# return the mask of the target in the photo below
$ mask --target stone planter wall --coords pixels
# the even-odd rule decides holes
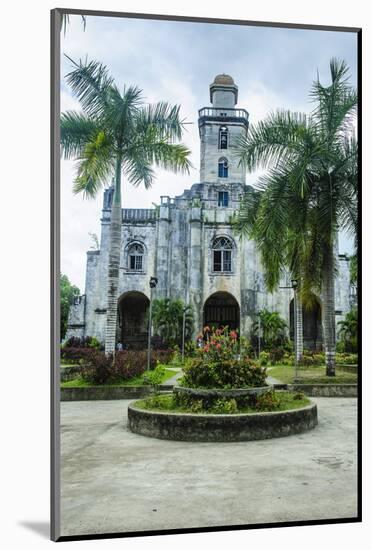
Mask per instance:
[[[301,391],[307,395],[311,397],[358,397],[358,388],[357,384],[302,384],[298,383],[300,384],[287,385],[288,391]]]
[[[292,435],[310,430],[317,425],[317,406],[312,403],[304,408],[287,411],[228,415],[179,413],[163,412],[155,412],[137,408],[134,403],[128,406],[128,427],[132,432],[154,438],[187,441],[208,441],[218,442],[259,440]]]
[[[61,401],[76,401],[99,400],[137,399],[143,398],[149,395],[154,391],[151,386],[131,386],[123,387],[97,386],[95,387],[74,387],[76,388],[69,387],[61,388]]]

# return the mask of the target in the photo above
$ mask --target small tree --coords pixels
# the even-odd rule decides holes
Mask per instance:
[[[153,301],[152,320],[154,327],[154,331],[166,341],[167,345],[172,347],[176,345],[180,346],[182,341],[183,319],[183,314],[185,314],[185,339],[189,340],[191,337],[193,329],[193,312],[191,306],[186,306],[182,300],[171,300],[167,298],[163,299],[157,299]]]
[[[287,328],[287,324],[281,317],[278,312],[272,312],[264,308],[258,315],[260,319],[260,321],[255,322],[253,326],[253,332],[257,335],[259,328],[262,332],[263,347],[267,349],[272,349],[272,347],[283,344],[286,339],[285,329]]]
[[[65,336],[67,330],[67,326],[70,307],[72,305],[74,298],[80,295],[80,291],[79,288],[71,284],[71,283],[66,275],[60,274],[60,298],[61,320],[61,340],[63,340]]]
[[[346,314],[345,320],[337,322],[339,327],[340,325],[339,335],[344,345],[344,350],[347,352],[357,352],[358,348],[358,313],[357,309],[353,309]]]

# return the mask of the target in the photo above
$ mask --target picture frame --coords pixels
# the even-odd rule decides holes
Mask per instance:
[[[352,465],[358,465],[357,482],[353,483],[355,510],[349,517],[336,517],[308,519],[302,519],[294,518],[290,520],[268,521],[237,523],[201,525],[194,526],[191,521],[189,525],[181,525],[173,527],[166,526],[166,522],[155,529],[148,529],[110,530],[105,531],[104,527],[99,532],[79,532],[64,534],[61,528],[61,496],[62,492],[61,465],[61,435],[60,428],[61,418],[60,414],[61,398],[61,350],[60,345],[61,323],[60,290],[58,282],[61,271],[60,244],[62,223],[61,218],[61,208],[60,139],[61,125],[60,127],[61,103],[60,89],[61,81],[61,59],[62,55],[61,40],[62,16],[83,16],[88,23],[90,17],[101,18],[110,18],[130,22],[149,22],[154,25],[158,22],[166,22],[193,23],[197,25],[224,25],[232,28],[245,29],[254,28],[254,30],[265,29],[294,29],[302,31],[318,31],[334,33],[352,33],[356,39],[355,44],[357,51],[356,59],[358,72],[356,82],[359,94],[358,99],[358,108],[359,112],[356,124],[358,131],[358,139],[360,139],[361,117],[361,73],[360,69],[361,53],[361,29],[341,27],[343,28],[308,25],[298,25],[230,20],[171,16],[166,16],[143,14],[107,12],[80,10],[71,10],[57,9],[52,11],[51,17],[52,43],[52,62],[51,73],[52,77],[51,114],[51,128],[52,140],[51,163],[51,229],[52,251],[51,256],[52,278],[52,294],[51,298],[52,306],[52,331],[51,338],[52,342],[51,359],[52,366],[51,373],[51,416],[52,420],[51,441],[51,452],[52,474],[51,485],[52,489],[51,502],[51,513],[52,539],[61,541],[68,540],[76,540],[94,538],[113,538],[117,537],[158,535],[170,533],[182,533],[212,531],[223,531],[243,529],[276,527],[296,525],[307,525],[327,523],[341,523],[361,521],[361,488],[360,435],[361,415],[356,422],[358,439],[356,446],[357,450],[351,458]],[[221,191],[216,190],[217,196],[206,199],[216,201],[217,205],[212,207],[218,212],[218,208],[228,207],[233,193],[237,194],[235,189],[224,187],[221,179],[233,177],[236,181],[231,183],[237,183],[238,177],[232,172],[239,169],[230,158],[229,162],[219,155],[224,152],[223,143],[224,135],[219,135],[218,149],[218,159],[214,158],[206,149],[210,145],[215,148],[215,143],[211,140],[208,144],[206,134],[201,133],[205,127],[209,132],[214,122],[219,127],[221,123],[219,111],[231,109],[240,121],[231,121],[228,116],[224,115],[224,119],[227,123],[227,130],[231,133],[231,127],[243,127],[251,125],[250,119],[247,123],[242,111],[236,115],[236,106],[229,107],[230,97],[225,100],[225,94],[232,96],[237,100],[238,88],[234,81],[226,79],[227,75],[221,74],[218,82],[216,77],[210,86],[210,96],[213,107],[201,107],[199,115],[199,126],[201,134],[204,138],[206,145],[204,151],[204,164],[200,171],[204,170],[203,176],[200,177],[201,183],[210,181],[216,184]],[[210,249],[202,251],[202,258],[207,257],[207,266],[204,276],[218,280],[219,271],[223,273],[223,278],[231,279],[236,272],[241,269],[234,261],[232,247],[236,245],[234,240],[227,241],[231,234],[223,232],[216,238],[220,239]],[[221,321],[216,318],[222,310],[224,316],[222,320],[232,331],[236,330],[240,331],[239,336],[247,332],[247,325],[242,329],[243,325],[241,321],[244,314],[242,310],[242,302],[236,305],[224,297],[220,304],[217,299],[206,304],[205,300],[197,327],[202,329],[210,324],[211,330],[218,330],[218,326],[212,324]],[[125,265],[121,266],[127,275],[130,271],[136,272],[132,275],[138,278],[145,261],[149,261],[150,255],[150,247],[146,257],[141,248],[141,242],[137,235],[133,233],[130,237],[130,241],[136,248],[132,250],[132,254],[124,250],[120,253]],[[344,462],[330,457],[319,456],[316,463],[320,468],[331,471],[331,468],[343,467]],[[358,407],[361,407],[361,371],[359,368],[356,385]],[[190,211],[192,216],[196,216],[200,206],[197,201],[198,196],[191,197]],[[162,276],[156,269],[145,273],[146,277],[160,279],[160,285]],[[218,174],[211,173],[214,168],[207,167],[208,154],[214,164],[217,159]],[[169,205],[166,199],[159,206],[160,215],[166,215],[165,209],[169,209],[170,202],[169,198]],[[139,323],[145,324],[148,320],[142,316],[138,321],[134,316],[134,331],[138,331]],[[129,303],[126,307],[134,312],[142,306],[136,301],[133,306]],[[124,344],[128,340],[129,334],[122,327],[121,338]],[[287,284],[296,297],[296,290],[292,283],[295,279],[289,278]],[[191,284],[196,288],[198,272],[194,269],[194,279]],[[123,218],[124,223],[135,225],[133,218]],[[292,302],[292,316],[297,315],[296,302]],[[106,205],[113,199],[108,191],[105,196]],[[260,325],[257,345],[261,354],[260,335],[261,326]],[[154,229],[152,219],[149,224],[148,236]],[[208,337],[202,332],[203,350]],[[117,337],[112,352],[125,351],[117,348]],[[151,331],[146,336],[150,341],[149,349],[152,350]],[[359,302],[358,309],[358,323],[361,315],[361,307]],[[227,101],[228,107],[219,104],[217,101]],[[360,299],[360,286],[358,281],[357,292]],[[257,310],[253,313],[263,322]],[[94,334],[82,334],[81,337],[94,336]],[[184,336],[183,338],[182,360],[184,357]],[[216,113],[207,111],[207,109],[220,110]],[[127,212],[128,216],[134,216],[137,214]],[[97,315],[104,315],[108,312],[101,313],[98,310]],[[361,353],[359,352],[358,357],[361,365]],[[224,218],[221,224],[228,225]],[[162,273],[167,273],[168,264]],[[201,202],[205,198],[201,191]],[[121,311],[122,316],[125,312],[125,306]],[[330,479],[325,476],[326,482],[329,483]],[[204,219],[202,223],[209,223],[209,221]],[[293,335],[296,343],[297,343],[297,336]],[[272,439],[273,442],[286,440],[281,440]],[[181,475],[177,483],[182,482]],[[144,438],[143,434],[135,437]],[[344,264],[349,261],[343,258]],[[216,116],[217,120],[209,120]],[[150,306],[153,300],[148,300]],[[197,216],[193,221],[198,222]],[[330,412],[333,407],[329,405]],[[164,220],[167,224],[170,220]],[[360,242],[360,234],[357,241]],[[91,258],[97,255],[91,254]],[[184,322],[184,314],[181,322]],[[294,350],[296,357],[297,349]],[[215,106],[212,100],[216,101]],[[209,230],[214,231],[215,227]],[[151,249],[153,254],[155,249]],[[282,292],[287,292],[287,288]],[[115,326],[116,334],[118,330]],[[129,345],[134,345],[131,341]],[[314,425],[310,427],[316,429]],[[236,444],[241,446],[241,442]],[[238,197],[236,202],[240,201]],[[156,221],[155,225],[160,223]],[[222,162],[218,161],[222,158]],[[358,174],[358,182],[360,177]]]

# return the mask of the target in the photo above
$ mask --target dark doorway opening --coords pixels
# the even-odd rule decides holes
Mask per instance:
[[[123,344],[124,348],[138,350],[147,348],[148,330],[148,321],[147,312],[150,302],[148,298],[143,294],[136,291],[125,293],[119,300],[118,311],[118,340]]]
[[[212,328],[220,328],[227,325],[229,328],[234,330],[239,329],[240,323],[240,314],[238,302],[232,295],[226,292],[216,292],[207,299],[204,306],[204,326],[208,326]]]
[[[320,303],[317,298],[311,307],[307,307],[303,306],[303,344],[304,348],[314,350],[322,350],[322,331],[321,308]],[[290,303],[290,337],[292,341],[294,338],[294,300],[292,299]]]

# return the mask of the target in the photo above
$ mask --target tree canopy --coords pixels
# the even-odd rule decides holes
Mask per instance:
[[[60,274],[60,298],[61,320],[61,340],[63,340],[66,334],[67,328],[68,318],[70,307],[73,304],[74,298],[80,295],[80,291],[78,287],[72,284],[66,274]]]

